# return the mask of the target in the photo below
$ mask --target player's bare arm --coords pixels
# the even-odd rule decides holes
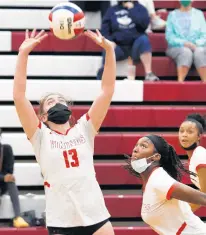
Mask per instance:
[[[21,45],[19,49],[19,53],[17,57],[17,61],[15,74],[14,76],[13,95],[15,106],[21,123],[26,134],[28,138],[31,138],[35,132],[39,122],[38,118],[30,102],[26,97],[26,93],[27,67],[29,53],[42,41],[47,37],[47,34],[42,30],[40,33],[36,34],[36,30],[33,30],[29,37],[29,31],[27,29],[24,42]]]
[[[88,30],[85,34],[93,40],[106,51],[106,54],[104,70],[101,83],[101,92],[100,94],[93,103],[88,113],[91,119],[93,125],[97,131],[98,131],[106,115],[110,105],[114,91],[116,76],[116,61],[113,44],[108,40],[104,38],[98,30],[96,34]]]
[[[200,188],[201,192],[206,193],[206,179],[205,181],[206,177],[206,168],[204,167],[202,168],[200,168],[197,172],[197,173],[199,180]],[[190,204],[192,211],[195,211],[201,207],[200,205],[192,204]]]
[[[177,181],[174,185],[173,190],[171,196],[171,198],[173,198],[190,203],[198,205],[206,206],[206,194],[197,190],[194,189],[188,186],[178,182]]]

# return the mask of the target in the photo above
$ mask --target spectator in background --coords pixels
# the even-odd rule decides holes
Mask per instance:
[[[20,205],[19,200],[18,191],[17,187],[15,183],[15,178],[13,174],[14,162],[14,157],[12,149],[10,145],[0,145],[0,194],[1,196],[7,192],[8,191],[12,204],[15,216],[13,220],[13,226],[17,228],[29,227],[29,224],[21,217],[20,216]]]
[[[147,9],[150,16],[151,28],[153,30],[159,30],[165,28],[166,24],[166,22],[157,15],[155,11],[154,2],[153,0],[139,0],[137,1]]]
[[[150,20],[148,13],[145,7],[140,4],[136,1],[120,1],[117,5],[109,8],[106,13],[103,19],[101,30],[103,36],[112,41],[115,49],[116,59],[118,61],[124,60],[131,57],[132,61],[136,63],[141,59],[145,72],[145,80],[152,81],[156,81],[160,79],[152,72],[152,60],[151,45],[148,36],[144,33],[149,24]],[[103,64],[97,75],[97,79],[101,79],[103,71]],[[103,51],[103,63],[104,65],[105,55]]]
[[[194,63],[196,68],[202,80],[202,81],[206,82],[206,24],[203,12],[199,10],[192,7],[192,0],[180,0],[181,5],[180,8],[173,11],[169,14],[167,22],[166,33],[166,39],[168,43],[168,48],[166,54],[170,57],[176,62],[177,66],[178,81],[181,82],[185,79],[194,61]]]

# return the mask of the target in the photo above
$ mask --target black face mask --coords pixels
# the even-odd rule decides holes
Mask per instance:
[[[50,121],[56,124],[64,124],[68,121],[71,114],[72,113],[71,110],[69,110],[67,106],[60,103],[57,103],[57,104],[49,109],[47,113],[48,113],[48,121]]]
[[[190,146],[186,148],[185,149],[182,145],[181,147],[185,150],[188,151],[193,150],[197,147],[197,143],[196,142],[194,143]]]

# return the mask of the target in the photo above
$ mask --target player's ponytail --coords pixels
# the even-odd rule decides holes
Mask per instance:
[[[172,177],[176,180],[179,181],[181,181],[182,176],[184,173],[190,175],[196,176],[196,174],[186,169],[184,165],[177,154],[174,148],[165,141],[165,143],[167,147],[168,151],[167,155],[161,157],[160,162],[160,166],[162,166],[165,171]]]

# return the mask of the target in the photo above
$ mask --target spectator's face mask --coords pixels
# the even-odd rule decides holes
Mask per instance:
[[[47,113],[48,113],[48,121],[50,121],[56,124],[64,124],[68,121],[71,114],[72,113],[71,110],[69,110],[67,106],[60,103],[57,103],[57,104],[49,109]]]
[[[192,0],[180,0],[180,2],[183,7],[187,7],[191,4]]]

